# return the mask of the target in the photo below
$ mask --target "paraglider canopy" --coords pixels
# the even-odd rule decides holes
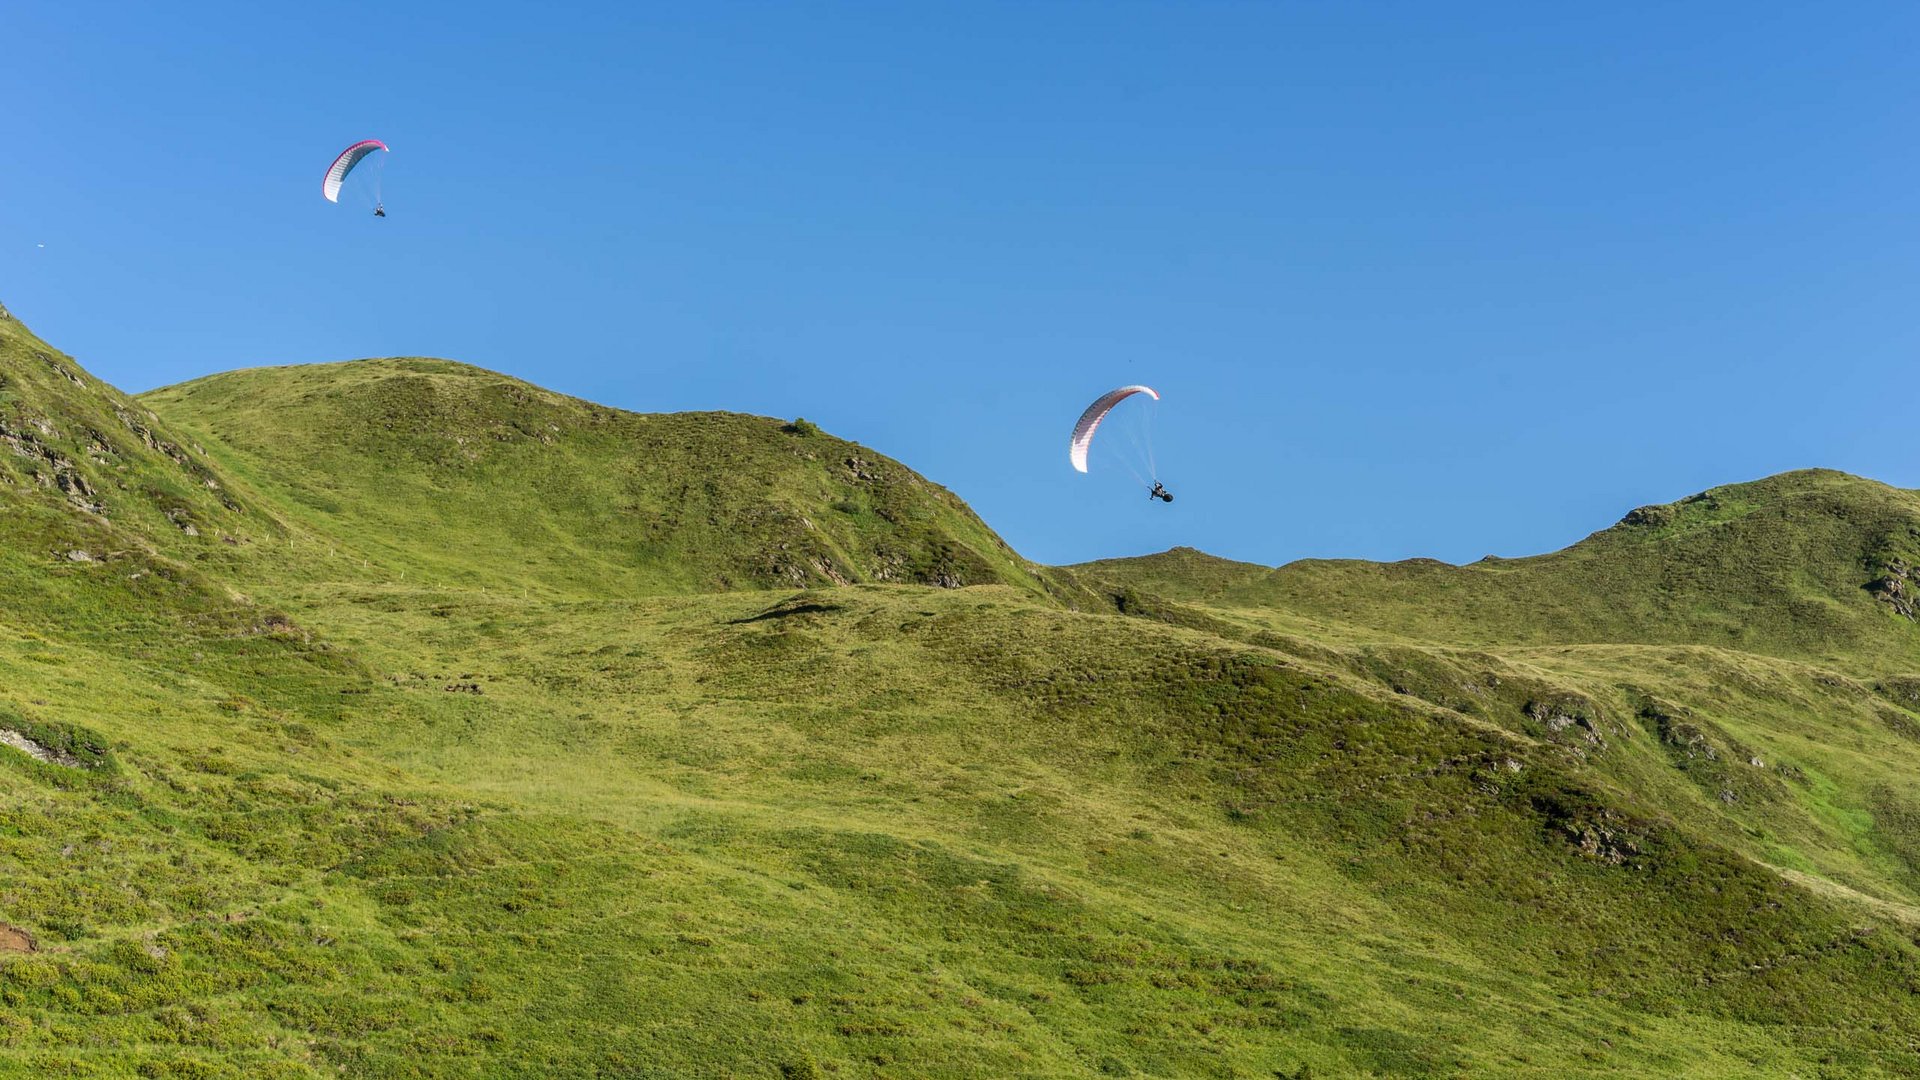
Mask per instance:
[[[1159,400],[1158,392],[1145,385],[1129,385],[1112,390],[1100,396],[1084,411],[1074,426],[1070,441],[1070,462],[1075,470],[1085,474],[1088,470],[1087,459],[1094,435],[1101,423],[1120,402],[1136,394],[1146,394],[1155,401]]]
[[[330,202],[338,203],[341,189],[349,173],[364,160],[375,152],[388,152],[388,147],[382,141],[370,139],[355,143],[339,154],[328,169],[323,180],[323,195]]]

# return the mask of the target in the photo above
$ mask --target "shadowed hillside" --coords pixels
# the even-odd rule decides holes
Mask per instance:
[[[995,1077],[1920,1076],[1920,684],[1907,605],[1911,495],[1834,473],[1794,474],[1648,510],[1557,555],[1464,567],[1315,562],[1269,571],[1186,552],[1058,570],[1028,567],[954,498],[898,463],[800,424],[723,414],[627,415],[446,361],[394,360],[230,373],[127,400],[9,321],[0,321],[0,469],[0,1076],[294,1077]]]

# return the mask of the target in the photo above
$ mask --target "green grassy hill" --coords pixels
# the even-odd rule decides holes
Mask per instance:
[[[593,405],[469,366],[439,360],[395,359],[226,373],[155,392],[144,401],[208,443],[221,466],[258,485],[304,527],[351,544],[370,564],[417,582],[580,595],[630,595],[862,582],[920,583],[950,587],[997,582],[1037,590],[1038,582],[1022,561],[955,496],[872,450],[834,438],[807,423],[721,413],[639,415]]]
[[[636,417],[447,362],[398,360],[233,373],[127,400],[9,320],[0,320],[0,425],[24,440],[0,468],[0,928],[0,1077],[1920,1076],[1920,676],[1901,596],[1911,495],[1836,474],[1797,474],[1649,512],[1557,555],[1467,568],[1310,564],[1270,571],[1186,553],[1053,571],[1025,564],[951,496],[882,456],[795,424],[726,415]]]
[[[1273,569],[1220,560],[1186,548],[1140,559],[1104,561],[1075,568],[1085,576],[1149,589],[1172,598],[1229,607],[1285,610],[1384,632],[1452,642],[1496,644],[1623,642],[1708,645],[1833,662],[1920,665],[1920,563],[1920,494],[1833,471],[1811,470],[1713,489],[1673,504],[1640,507],[1617,524],[1562,551],[1526,559],[1488,559],[1463,567],[1421,558],[1388,565],[1352,560],[1308,560]]]

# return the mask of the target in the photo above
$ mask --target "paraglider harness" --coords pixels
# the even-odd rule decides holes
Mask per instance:
[[[1160,482],[1156,481],[1153,487],[1149,493],[1150,498],[1159,499],[1170,504],[1173,500],[1173,496],[1164,487]]]

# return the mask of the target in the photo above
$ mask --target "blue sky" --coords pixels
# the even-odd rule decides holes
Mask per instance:
[[[1920,487],[1913,395],[1920,258],[1920,9],[1911,5],[1250,3],[187,5],[28,2],[9,6],[0,82],[11,149],[0,183],[0,301],[103,378],[135,391],[234,367],[407,354],[450,356],[629,410],[728,409],[807,418],[905,461],[964,496],[1025,555],[1054,563],[1189,545],[1266,564],[1313,556],[1473,558],[1550,551],[1642,504],[1792,468],[1825,465]],[[1066,429],[1093,395],[1130,381],[1158,386],[1157,455],[1176,504],[1150,504],[1122,471],[1071,472]],[[387,140],[386,220],[319,198],[319,175],[337,150],[364,136]]]

